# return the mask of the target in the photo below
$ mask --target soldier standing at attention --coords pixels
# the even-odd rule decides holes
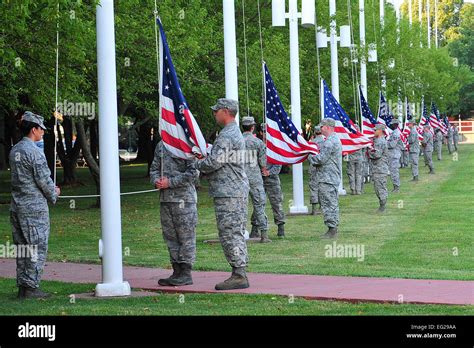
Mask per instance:
[[[309,169],[309,178],[310,198],[310,202],[312,206],[312,210],[311,214],[316,215],[321,213],[321,210],[316,207],[320,203],[318,196],[318,178],[317,180],[318,167],[314,166],[310,164]],[[314,136],[311,141],[316,143],[320,148],[324,141],[324,137],[321,133],[321,128],[319,125],[314,127]]]
[[[438,128],[435,129],[434,142],[434,151],[436,151],[438,161],[442,160],[442,149],[443,139],[443,135],[440,129]]]
[[[9,157],[9,161],[11,168],[11,187],[12,197],[10,211],[10,217],[12,226],[13,242],[20,251],[17,255],[17,274],[18,298],[46,298],[51,295],[40,290],[40,283],[47,255],[50,227],[48,202],[55,204],[61,190],[56,187],[50,177],[51,175],[44,153],[36,146],[35,142],[40,141],[46,129],[43,117],[28,111],[23,116],[20,125],[20,130],[23,137],[11,150]]]
[[[425,159],[426,160],[430,170],[429,174],[435,174],[432,158],[433,148],[433,135],[431,132],[430,127],[428,124],[424,126],[423,140],[422,141],[423,152]]]
[[[173,270],[173,274],[169,278],[159,279],[158,284],[164,286],[180,286],[193,284],[191,273],[196,256],[196,228],[198,216],[197,211],[197,196],[195,187],[199,174],[195,167],[195,158],[188,160],[174,157],[161,140],[156,146],[154,159],[150,168],[150,181],[160,192],[160,216],[164,240],[167,245]]]
[[[453,143],[455,151],[459,150],[458,149],[459,135],[459,131],[457,126],[455,125],[453,125]]]
[[[454,132],[453,128],[451,124],[448,125],[447,140],[447,145],[449,153],[449,154],[453,154],[451,153],[454,152],[453,145],[454,136]]]
[[[398,128],[399,123],[398,119],[394,118],[391,122],[390,127],[392,131],[387,140],[389,164],[390,175],[392,180],[393,188],[392,192],[398,193],[400,189],[400,164],[401,152],[403,151],[404,145],[402,141],[400,136],[400,132]]]
[[[238,102],[232,99],[220,98],[212,108],[216,121],[219,125],[223,126],[214,143],[210,154],[205,158],[197,162],[196,168],[207,176],[209,183],[209,193],[213,197],[219,238],[226,258],[232,268],[232,273],[231,277],[215,286],[216,290],[226,290],[248,288],[249,284],[246,274],[246,268],[248,261],[248,255],[244,234],[246,223],[249,183],[245,170],[243,161],[238,159],[245,153],[245,142],[235,119],[238,112]]]
[[[342,178],[341,168],[339,164],[342,159],[342,145],[337,135],[334,131],[335,125],[335,120],[330,118],[325,118],[320,122],[321,132],[326,138],[320,147],[320,153],[316,155],[309,155],[310,164],[318,168],[317,180],[318,186],[318,198],[324,218],[324,224],[328,227],[328,231],[320,237],[326,239],[337,238],[339,219],[339,211],[338,188]]]
[[[380,205],[378,211],[383,213],[385,210],[386,204],[388,197],[387,183],[388,167],[388,149],[387,142],[384,136],[385,125],[381,124],[377,124],[375,127],[375,134],[373,146],[373,149],[369,151],[369,155],[372,165],[372,177],[373,179],[375,192],[379,200]]]
[[[269,200],[271,205],[274,218],[274,222],[278,227],[277,237],[285,237],[285,232],[284,227],[286,222],[285,215],[283,208],[283,195],[281,187],[281,182],[279,176],[282,167],[281,165],[271,164],[267,163],[268,176],[263,176],[264,188]],[[266,136],[265,125],[266,124],[262,123],[261,127],[263,131],[263,138],[264,144],[266,141]]]
[[[420,147],[418,137],[418,133],[415,126],[413,122],[406,123],[410,129],[410,133],[407,140],[409,145],[409,153],[412,173],[413,177],[412,181],[418,181],[418,167]]]
[[[260,242],[265,243],[272,242],[268,237],[268,220],[265,212],[266,198],[262,175],[267,176],[268,172],[266,166],[266,149],[265,145],[260,139],[253,135],[255,128],[255,122],[253,117],[247,116],[242,119],[243,136],[246,148],[246,156],[245,171],[249,181],[250,190],[249,192],[253,207],[253,212],[251,216],[251,223],[252,227],[250,237],[253,238],[261,237]]]
[[[362,191],[363,183],[363,173],[364,149],[360,149],[348,155],[347,168],[347,174],[349,179],[349,183],[352,195],[360,195]],[[359,131],[358,125],[354,125],[357,131]]]

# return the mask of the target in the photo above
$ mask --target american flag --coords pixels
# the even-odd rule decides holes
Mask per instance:
[[[406,117],[404,127],[402,132],[401,135],[402,140],[407,147],[408,149],[408,137],[411,131],[407,124],[410,123],[414,123],[414,119],[410,109],[410,105],[407,99],[406,104]],[[417,129],[419,142],[423,140],[422,132],[420,133],[418,126]]]
[[[364,96],[360,84],[359,86],[360,104],[361,108],[362,118],[362,134],[368,137],[370,137],[374,136],[375,132],[374,128],[377,123],[377,122],[374,117]]]
[[[172,60],[165,33],[161,21],[157,17],[160,33],[160,74],[161,78],[160,91],[160,134],[166,149],[170,151],[173,155],[179,158],[186,159],[194,158],[193,152],[206,157],[206,153],[207,144],[198,125],[189,108],[181,89],[177,75]]]
[[[266,126],[266,143],[267,147],[266,152],[268,163],[280,165],[293,164],[301,163],[307,158],[309,154],[319,154],[319,148],[317,144],[306,140],[295,126],[286,112],[282,104],[267,66],[263,62],[263,69],[265,81],[265,104]]]
[[[365,136],[356,129],[353,122],[332,94],[324,80],[322,80],[324,95],[324,118],[333,118],[336,122],[335,132],[341,141],[343,155],[352,153],[360,149],[370,146],[372,142],[369,138]]]
[[[432,101],[431,106],[430,121],[429,121],[432,128],[440,128],[441,124],[440,120],[439,119],[438,111],[436,105]]]
[[[430,118],[428,115],[428,113],[426,105],[424,101],[424,98],[422,98],[422,113],[419,124],[417,128],[417,130],[423,140],[423,136],[422,135],[424,131],[423,126],[428,125],[430,125]],[[433,131],[430,127],[430,131],[433,135],[434,133]]]
[[[379,103],[379,107],[377,119],[377,122],[386,125],[385,132],[384,132],[387,137],[392,131],[390,127],[393,116],[391,112],[390,111],[389,106],[382,92],[380,91]]]

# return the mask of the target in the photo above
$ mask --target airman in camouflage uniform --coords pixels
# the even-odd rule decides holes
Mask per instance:
[[[217,123],[224,126],[217,137],[209,155],[196,163],[196,168],[207,176],[210,185],[209,192],[214,200],[216,219],[220,242],[227,260],[232,267],[232,274],[230,278],[216,285],[216,290],[226,290],[244,288],[249,286],[245,268],[248,262],[247,246],[244,237],[246,223],[249,182],[245,172],[244,161],[240,159],[241,156],[245,157],[245,142],[235,119],[238,112],[238,101],[222,98],[212,108]]]
[[[253,117],[247,116],[242,119],[243,136],[245,143],[247,154],[245,164],[245,171],[249,181],[250,190],[249,192],[253,207],[253,212],[251,216],[251,222],[252,228],[250,237],[255,238],[261,236],[261,243],[272,242],[268,237],[268,220],[265,212],[266,198],[263,182],[262,174],[268,175],[266,167],[266,148],[264,143],[252,134],[255,129],[255,122]]]
[[[453,154],[451,153],[454,152],[453,146],[454,136],[454,132],[453,127],[449,124],[448,128],[447,137],[447,145],[449,153],[449,154]]]
[[[360,149],[348,155],[347,166],[347,173],[349,180],[349,184],[351,191],[351,195],[359,195],[362,193],[363,183],[363,176],[364,154],[364,149]],[[359,131],[358,125],[353,126]]]
[[[434,151],[436,151],[438,160],[442,160],[442,153],[443,135],[440,129],[438,128],[435,129],[434,142]]]
[[[161,140],[156,146],[154,159],[150,168],[150,181],[156,188],[160,189],[160,216],[164,239],[167,245],[173,269],[173,273],[170,277],[158,280],[158,284],[164,286],[177,286],[193,284],[191,272],[196,256],[196,228],[198,215],[197,210],[197,197],[195,185],[200,173],[195,168],[195,159],[182,159],[175,156],[168,150]]]
[[[12,197],[10,211],[10,218],[12,226],[13,241],[17,248],[17,285],[19,289],[18,298],[45,298],[50,296],[39,289],[45,262],[47,257],[48,243],[50,228],[48,202],[54,204],[61,191],[54,184],[50,177],[51,175],[44,153],[34,143],[41,140],[46,128],[43,123],[43,117],[27,111],[23,116],[20,127],[23,139],[12,148],[9,157],[11,169],[11,187]]]
[[[455,124],[453,127],[453,143],[455,151],[459,150],[458,149],[459,135],[459,131],[457,126]]]
[[[398,119],[394,118],[391,122],[390,128],[393,130],[389,136],[387,140],[388,155],[389,163],[390,174],[394,188],[391,192],[398,193],[400,188],[400,162],[401,154],[405,146],[402,141],[400,135],[400,131],[398,127],[399,123]]]
[[[412,181],[418,181],[418,167],[420,148],[418,136],[418,132],[414,123],[410,122],[407,124],[410,129],[410,133],[407,139],[409,146],[409,153],[412,173],[413,177]]]
[[[375,136],[373,142],[373,149],[369,150],[369,155],[372,165],[372,180],[373,178],[375,192],[379,200],[380,205],[378,211],[384,213],[388,197],[387,182],[387,177],[389,170],[388,166],[389,158],[387,142],[384,136],[385,125],[381,124],[377,124],[375,127]]]
[[[424,156],[430,170],[429,174],[435,174],[432,158],[433,148],[433,134],[431,133],[430,126],[425,124],[424,128],[423,139],[421,143],[422,143],[423,151]]]
[[[322,134],[326,137],[325,141],[321,144],[319,154],[309,156],[310,165],[318,167],[317,181],[318,185],[318,198],[324,217],[324,222],[328,227],[328,231],[321,238],[335,238],[338,232],[337,227],[339,223],[339,213],[338,190],[342,177],[340,163],[342,159],[342,146],[340,141],[334,130],[335,124],[335,120],[330,118],[326,118],[321,121],[320,125]]]
[[[316,207],[319,203],[318,192],[318,178],[317,180],[318,167],[310,164],[309,169],[309,178],[310,198],[310,202],[312,206],[312,210],[311,214],[316,215],[321,213],[321,210]],[[314,142],[320,147],[324,141],[324,137],[321,133],[321,129],[319,125],[314,127],[314,138],[311,140]]]

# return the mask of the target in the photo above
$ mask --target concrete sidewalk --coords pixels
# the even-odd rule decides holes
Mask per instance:
[[[474,281],[436,280],[385,278],[328,276],[279,274],[259,273],[248,273],[250,288],[223,292],[228,293],[253,294],[267,294],[300,297],[308,299],[347,301],[351,302],[406,303],[466,305],[474,305]],[[163,292],[180,293],[224,293],[213,289],[215,284],[229,278],[230,272],[211,272],[193,271],[193,277],[194,285],[179,287],[163,287],[156,284],[159,278],[168,277],[172,271],[167,269],[125,266],[124,271],[124,279],[128,281],[132,288]],[[101,279],[101,266],[92,264],[65,263],[57,262],[47,262],[43,279],[72,283],[99,283]],[[0,263],[0,278],[16,278],[16,273],[15,259],[2,259]]]

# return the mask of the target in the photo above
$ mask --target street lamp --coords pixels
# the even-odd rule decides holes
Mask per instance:
[[[289,19],[290,41],[290,57],[291,91],[291,106],[290,110],[292,121],[297,129],[301,132],[301,111],[300,88],[300,71],[299,56],[298,33],[298,19],[301,18],[301,23],[303,27],[315,26],[315,0],[302,0],[302,12],[298,12],[297,0],[289,0],[289,13],[285,12],[285,0],[272,0],[272,25],[276,27],[281,27],[286,25],[285,19]],[[303,174],[303,167],[301,163],[292,166],[293,180],[293,200],[290,209],[290,214],[304,214],[308,213],[308,208],[304,203]]]

